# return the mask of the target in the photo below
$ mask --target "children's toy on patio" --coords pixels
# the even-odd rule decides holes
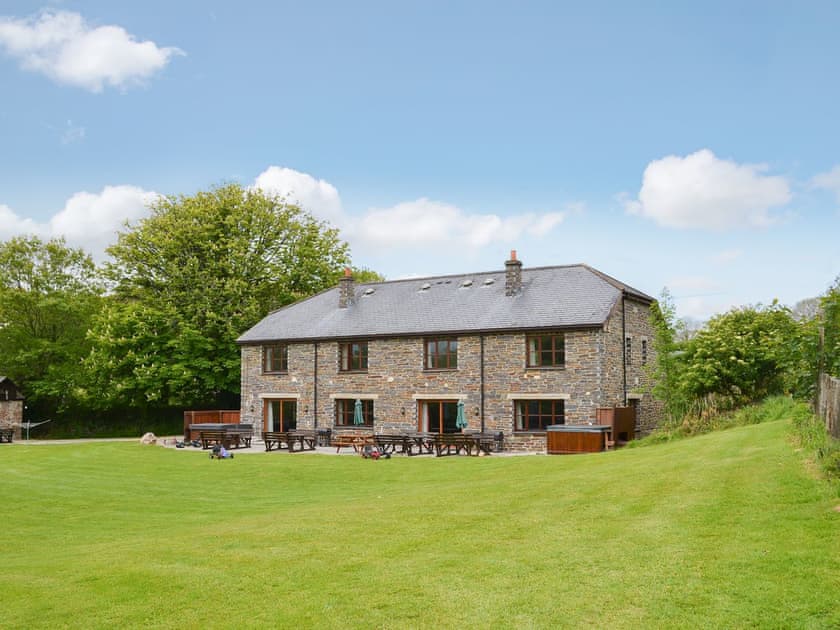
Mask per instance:
[[[213,446],[213,447],[210,453],[210,459],[222,459],[233,458],[234,454],[226,449],[223,445],[217,444]]]
[[[390,458],[390,453],[384,453],[380,451],[378,447],[374,445],[367,444],[362,447],[361,452],[362,457],[366,459],[372,459],[377,460],[381,458],[386,459]]]

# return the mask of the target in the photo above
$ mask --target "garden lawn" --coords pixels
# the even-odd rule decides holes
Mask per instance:
[[[64,445],[0,446],[0,498],[3,504],[0,627],[341,627],[705,627],[837,628],[840,624],[840,519],[837,492],[810,476],[806,462],[790,441],[788,423],[780,420],[650,447],[582,456],[403,458],[377,461],[320,455],[269,453],[211,462],[205,452],[174,450],[123,443]]]

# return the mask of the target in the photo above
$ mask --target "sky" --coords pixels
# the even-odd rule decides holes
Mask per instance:
[[[64,238],[102,261],[118,230],[143,218],[157,195],[191,194],[233,181],[287,197],[337,228],[350,246],[354,265],[375,270],[389,279],[501,269],[514,248],[525,267],[585,263],[655,297],[667,286],[680,316],[702,319],[741,305],[795,302],[824,293],[840,273],[840,2],[531,2],[457,1],[379,2],[152,0],[141,2],[0,0],[0,241],[22,234]]]

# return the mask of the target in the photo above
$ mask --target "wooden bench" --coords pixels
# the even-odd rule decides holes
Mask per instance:
[[[373,438],[375,445],[379,448],[382,453],[388,454],[397,452],[398,446],[401,452],[410,456],[414,443],[408,435],[402,434],[375,434]]]
[[[308,430],[291,430],[293,431],[279,432],[275,431],[267,432],[263,432],[262,436],[266,451],[269,452],[275,447],[279,450],[285,447],[290,453],[301,452],[307,450],[315,450],[317,439],[317,432]],[[295,448],[296,443],[299,447],[296,452]]]
[[[238,427],[232,427],[225,429],[225,433],[232,436],[237,436],[239,445],[244,445],[245,448],[250,448],[253,434],[253,429],[251,425],[245,425]]]
[[[495,451],[500,451],[504,434],[484,432],[485,433],[451,433],[437,434],[433,436],[433,443],[436,456],[443,456],[463,454],[470,456],[489,455]]]
[[[374,444],[374,437],[372,433],[349,432],[338,432],[332,434],[330,446],[336,446],[336,454],[344,447],[352,447],[357,452],[366,444]]]
[[[14,428],[0,428],[0,444],[4,441],[11,443],[13,442],[14,434]]]
[[[199,431],[199,439],[202,445],[202,449],[206,449],[210,448],[216,444],[221,444],[225,449],[235,448],[239,448],[241,444],[239,433],[230,433],[224,429],[220,431]],[[250,445],[250,437],[248,442]]]

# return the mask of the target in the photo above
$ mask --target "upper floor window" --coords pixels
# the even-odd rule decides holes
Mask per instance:
[[[515,431],[545,431],[547,426],[553,424],[565,424],[564,405],[564,399],[553,399],[549,400],[515,400]]]
[[[288,369],[288,347],[284,344],[275,344],[263,346],[263,372],[286,372]]]
[[[632,338],[629,336],[625,336],[625,359],[627,364],[630,365],[632,362]]]
[[[641,361],[642,365],[646,365],[647,361],[647,340],[642,338],[641,343]]]
[[[565,363],[565,337],[563,333],[557,333],[553,334],[527,335],[527,367],[562,367]]]
[[[356,423],[356,400],[352,399],[336,399],[336,417],[335,422],[336,426],[347,426],[351,427],[356,426],[372,427],[374,419],[374,400],[360,400],[360,405],[362,424]]]
[[[427,339],[425,342],[425,369],[457,369],[457,359],[458,343],[457,339]]]
[[[340,344],[340,371],[367,371],[368,367],[368,344],[365,340]]]

